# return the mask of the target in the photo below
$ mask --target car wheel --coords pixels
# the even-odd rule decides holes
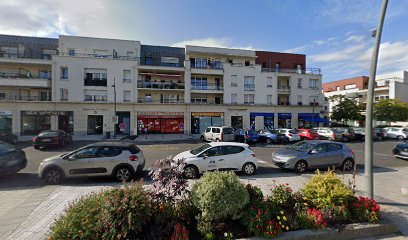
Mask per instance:
[[[255,172],[256,168],[254,164],[252,163],[245,163],[242,168],[242,171],[247,175],[253,175]]]
[[[197,167],[193,165],[187,165],[184,169],[184,170],[183,174],[185,178],[192,179],[194,179],[198,177],[198,172],[199,174]]]
[[[354,167],[354,160],[353,160],[349,158],[345,159],[345,160],[342,165],[342,169],[346,171],[349,171],[353,169]]]
[[[271,144],[272,143],[272,139],[268,138],[267,138],[266,142],[268,143],[266,144]]]
[[[132,179],[133,174],[129,167],[119,167],[115,172],[115,176],[116,180],[122,182],[126,182]]]
[[[200,139],[202,142],[205,142],[204,136],[201,136]]]
[[[343,136],[342,138],[342,142],[347,142],[349,139],[347,137]]]
[[[330,141],[334,140],[330,137],[327,137],[328,142],[329,141]]]
[[[307,162],[303,160],[299,161],[295,164],[295,171],[299,173],[304,173],[307,169],[308,165],[307,167]]]
[[[398,138],[396,139],[400,140],[404,140],[404,136],[400,135],[396,137]]]
[[[62,171],[57,168],[53,167],[54,168],[47,169],[44,174],[44,178],[47,183],[50,184],[56,184],[60,183],[63,177]]]

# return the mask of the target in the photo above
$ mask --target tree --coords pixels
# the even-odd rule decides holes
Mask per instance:
[[[332,119],[336,121],[341,122],[344,124],[349,120],[355,121],[359,121],[364,120],[364,116],[360,113],[363,111],[362,106],[358,105],[354,100],[347,98],[343,95],[336,95],[329,98],[330,103],[331,102],[338,103],[332,108],[331,119]]]
[[[403,102],[398,99],[381,99],[379,102],[374,105],[374,118],[378,121],[383,121],[387,122],[387,124],[391,122],[403,121],[407,121],[408,119],[408,103]]]

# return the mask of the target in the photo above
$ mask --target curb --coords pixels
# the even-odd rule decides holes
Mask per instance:
[[[346,240],[377,237],[392,234],[400,234],[399,230],[394,223],[387,219],[383,219],[377,224],[364,223],[360,224],[350,224],[346,225],[344,229],[340,230],[331,228],[324,230],[302,230],[287,232],[282,235],[278,235],[277,239],[286,240],[320,240],[325,239]],[[256,237],[246,239],[259,240],[264,238]]]

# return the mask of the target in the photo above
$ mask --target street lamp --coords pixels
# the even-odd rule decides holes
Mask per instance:
[[[114,119],[113,128],[113,137],[115,140],[116,136],[116,114],[117,116],[116,107],[116,82],[114,77],[114,83],[111,87],[115,88],[114,89],[114,114],[113,121]]]
[[[312,125],[313,129],[315,127],[314,120],[314,116],[316,101],[316,97],[320,95],[320,93],[316,93],[314,96],[313,100],[312,109]]]

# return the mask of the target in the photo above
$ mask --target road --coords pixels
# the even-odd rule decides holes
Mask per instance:
[[[42,181],[36,176],[38,167],[41,161],[48,157],[61,154],[78,148],[90,143],[81,141],[82,142],[76,142],[64,148],[53,148],[42,150],[36,150],[28,143],[21,143],[21,147],[26,153],[28,161],[27,167],[21,171],[17,175],[0,178],[0,188],[31,187],[43,185]],[[143,151],[147,161],[144,173],[140,177],[144,178],[148,177],[148,172],[154,160],[176,155],[176,154],[196,147],[203,143],[197,142],[189,143],[163,143],[151,145],[139,145]],[[385,171],[402,167],[408,167],[408,161],[397,159],[391,155],[391,149],[398,141],[374,142],[374,163],[375,171]],[[259,166],[258,173],[263,174],[280,173],[285,170],[280,169],[271,164],[271,156],[272,152],[281,147],[276,145],[257,145],[251,147],[259,160]],[[346,144],[353,149],[356,156],[358,168],[362,171],[364,162],[364,142],[351,142]],[[108,178],[96,178],[85,179],[78,179],[68,180],[79,184],[83,183],[85,184],[95,182],[110,182],[115,180]],[[313,171],[310,171],[306,174],[313,174]],[[296,175],[296,173],[287,172],[290,174]]]

